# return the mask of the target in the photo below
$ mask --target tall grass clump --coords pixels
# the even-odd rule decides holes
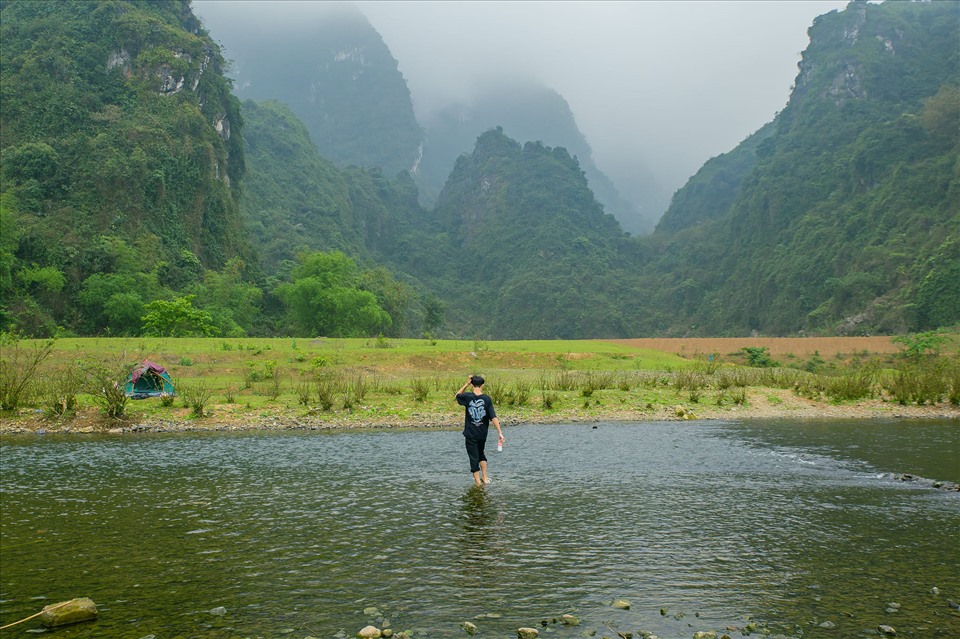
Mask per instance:
[[[431,385],[430,381],[422,378],[417,378],[411,381],[411,388],[414,401],[420,403],[425,402],[428,398]]]
[[[317,374],[314,379],[314,393],[317,399],[318,408],[324,411],[328,411],[332,409],[338,389],[338,385],[336,380],[332,376],[324,374]]]
[[[708,387],[709,383],[705,374],[696,370],[688,370],[684,369],[679,371],[674,375],[673,384],[678,391],[683,390],[687,390],[696,392]]]
[[[527,404],[531,395],[532,385],[527,380],[518,380],[513,386],[507,388],[502,399],[507,405],[523,406]]]
[[[948,400],[952,406],[960,406],[960,358],[952,363],[948,375],[948,384],[949,388],[948,393]]]
[[[947,360],[938,357],[927,359],[913,359],[903,362],[884,383],[884,387],[894,400],[903,405],[914,403],[918,405],[935,404],[948,397],[953,401],[958,393],[954,379],[957,373],[951,374],[951,367]]]
[[[309,406],[313,395],[313,385],[312,380],[301,376],[296,385],[295,391],[299,405]]]
[[[32,395],[35,376],[39,367],[50,355],[54,345],[53,339],[27,347],[17,335],[3,332],[0,335],[0,409],[7,411],[15,410]]]
[[[844,372],[838,375],[822,375],[816,376],[822,379],[822,393],[834,401],[846,401],[870,398],[876,396],[877,370],[875,366],[867,366]]]

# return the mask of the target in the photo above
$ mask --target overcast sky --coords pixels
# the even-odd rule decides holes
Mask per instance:
[[[847,5],[833,0],[758,1],[639,1],[449,1],[360,1],[356,3],[385,40],[408,83],[418,115],[465,96],[483,79],[503,75],[534,78],[566,97],[602,171],[629,158],[639,158],[665,187],[675,190],[709,158],[730,149],[769,120],[786,104],[801,52],[808,44],[807,30],[816,16]],[[256,5],[276,19],[288,12],[306,20],[324,4],[301,0],[263,4],[239,3],[248,14]],[[203,18],[210,0],[194,0],[195,12]]]

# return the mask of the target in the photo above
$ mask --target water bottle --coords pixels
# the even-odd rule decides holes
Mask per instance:
[[[502,452],[503,450],[503,444],[498,442],[497,449],[498,452]]]

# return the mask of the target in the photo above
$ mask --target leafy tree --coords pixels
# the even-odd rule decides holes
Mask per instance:
[[[339,337],[371,336],[388,329],[392,322],[390,316],[380,307],[374,294],[360,289],[360,271],[352,260],[341,252],[327,253],[317,252],[301,256],[300,262],[292,274],[293,281],[279,286],[277,292],[287,305],[291,321],[300,334]]]
[[[145,314],[142,319],[143,323],[142,333],[147,336],[166,337],[208,337],[217,335],[219,332],[210,314],[206,311],[194,308],[193,303],[194,295],[188,295],[171,301],[161,300],[156,300],[145,305]]]

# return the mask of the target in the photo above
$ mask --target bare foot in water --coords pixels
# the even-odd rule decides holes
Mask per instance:
[[[483,481],[484,484],[489,484],[491,483],[491,479],[489,477],[485,477]]]

